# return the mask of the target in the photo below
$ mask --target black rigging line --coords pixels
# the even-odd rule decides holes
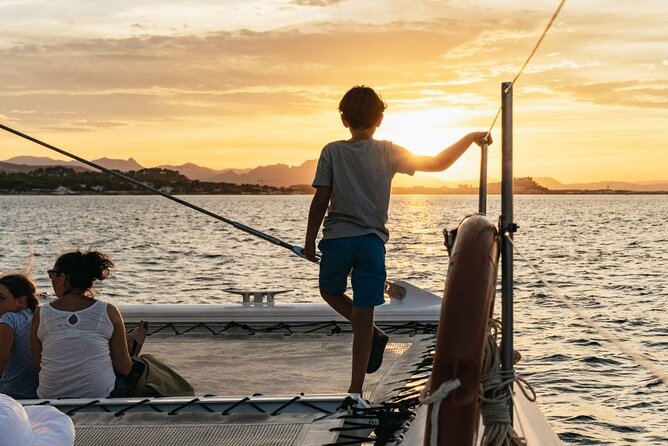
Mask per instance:
[[[1,129],[40,145],[106,173],[115,176],[147,190],[221,221],[252,235],[279,246],[288,249],[298,256],[303,257],[303,251],[301,247],[291,245],[277,238],[212,212],[169,194],[135,179],[116,171],[109,169],[40,140],[7,126],[0,124]]]

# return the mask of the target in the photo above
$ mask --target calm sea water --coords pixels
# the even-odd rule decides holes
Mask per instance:
[[[74,248],[105,250],[118,265],[110,278],[98,286],[99,297],[118,303],[212,303],[237,301],[238,297],[221,291],[228,287],[293,289],[279,299],[292,302],[317,302],[317,268],[284,250],[158,196],[0,196],[0,271],[24,268],[30,249],[34,251],[34,276],[41,291],[51,291],[46,273],[60,252]],[[668,371],[668,317],[664,308],[668,303],[668,196],[516,196],[515,221],[521,226],[514,239],[518,247],[558,289],[595,320],[664,369]],[[566,444],[668,444],[668,388],[601,339],[546,290],[520,258],[516,256],[515,329],[516,348],[524,355],[517,369],[532,383],[538,394],[540,407]],[[454,228],[462,217],[477,210],[477,196],[395,196],[391,202],[387,262],[389,278],[406,280],[441,295],[448,261],[443,245],[442,228]],[[192,196],[183,198],[226,217],[302,246],[310,196]],[[496,221],[499,213],[499,197],[490,197],[488,214]]]

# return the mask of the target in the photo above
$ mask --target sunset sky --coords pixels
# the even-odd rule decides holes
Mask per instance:
[[[512,80],[556,8],[558,0],[411,1],[397,0],[275,0],[271,1],[175,0],[2,0],[0,6],[0,122],[89,159],[133,157],[144,166],[191,163],[214,168],[244,168],[277,163],[296,165],[317,157],[325,142],[349,137],[338,118],[337,105],[342,94],[355,83],[375,87],[390,106],[376,137],[392,140],[418,153],[434,154],[470,131],[488,129],[499,106],[500,82]],[[515,88],[515,176],[553,177],[563,182],[618,180],[631,181],[668,180],[668,25],[667,0],[636,0],[632,1],[572,0],[566,6]],[[0,134],[0,161],[18,155],[60,156],[4,132]],[[441,178],[457,180],[477,177],[478,150],[471,150]],[[490,151],[490,177],[500,177],[499,143]],[[492,133],[500,141],[499,124]]]

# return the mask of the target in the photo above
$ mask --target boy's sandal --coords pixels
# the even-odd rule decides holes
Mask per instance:
[[[374,338],[370,355],[367,367],[366,373],[370,374],[375,372],[379,369],[382,364],[385,349],[389,339],[387,335],[383,334]]]

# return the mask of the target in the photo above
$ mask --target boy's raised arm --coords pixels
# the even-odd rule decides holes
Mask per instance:
[[[475,143],[482,147],[484,138],[487,137],[487,144],[492,144],[492,137],[486,132],[474,132],[466,135],[460,140],[442,151],[438,154],[434,156],[429,156],[413,155],[412,162],[416,171],[437,172],[445,170],[449,167],[469,148],[471,144]]]
[[[315,253],[315,241],[322,222],[328,207],[332,188],[324,186],[318,186],[312,200],[309,212],[308,219],[304,250],[304,254],[307,259],[316,263],[317,259]]]

